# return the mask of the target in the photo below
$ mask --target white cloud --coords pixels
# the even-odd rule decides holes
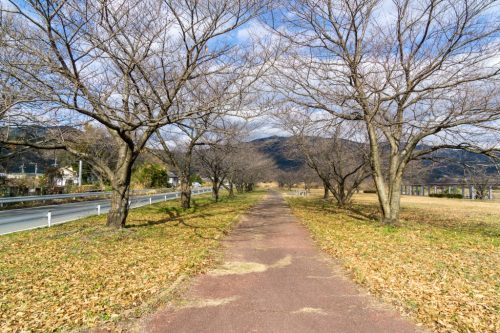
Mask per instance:
[[[237,31],[237,37],[240,41],[244,41],[255,38],[259,38],[266,35],[270,35],[270,33],[264,24],[263,25],[260,21],[254,20],[253,20]]]

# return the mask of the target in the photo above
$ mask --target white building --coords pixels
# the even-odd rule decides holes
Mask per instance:
[[[63,167],[58,169],[58,173],[54,178],[54,185],[60,187],[65,187],[63,186],[78,184],[78,172],[72,169],[74,168],[71,167]]]
[[[173,187],[177,187],[179,183],[179,179],[177,175],[174,173],[169,171],[168,173],[167,171],[168,178],[167,182]]]

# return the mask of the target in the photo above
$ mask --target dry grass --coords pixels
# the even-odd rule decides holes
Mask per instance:
[[[402,312],[408,314],[418,322],[438,332],[500,332],[500,326],[500,270],[500,207],[499,203],[420,197],[403,197],[402,225],[396,227],[382,226],[377,221],[376,197],[372,194],[357,195],[353,210],[338,210],[316,197],[304,198],[287,197],[294,212],[301,218],[311,231],[315,239],[326,252],[339,259],[352,274],[355,281],[367,287],[372,293],[393,304]]]
[[[124,313],[139,309],[173,284],[179,276],[194,274],[203,270],[212,264],[222,236],[227,233],[238,216],[256,202],[263,192],[243,195],[215,204],[208,198],[196,198],[196,208],[182,212],[176,203],[169,202],[132,210],[129,220],[129,227],[124,230],[113,231],[104,227],[105,217],[92,217],[50,228],[18,233],[0,237],[0,332],[38,331],[45,332],[62,331],[81,326],[92,326],[120,318]]]

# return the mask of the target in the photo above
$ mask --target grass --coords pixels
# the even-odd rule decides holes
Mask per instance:
[[[321,247],[332,256],[338,258],[356,281],[368,288],[370,292],[395,305],[402,313],[410,315],[418,323],[426,326],[437,332],[500,332],[500,252],[500,203],[420,197],[404,197],[402,201],[401,225],[396,227],[384,226],[377,222],[377,211],[376,196],[372,194],[357,195],[352,210],[340,210],[316,197],[305,198],[288,197],[287,199],[295,214],[301,218]]]
[[[221,203],[213,203],[209,197],[196,197],[194,208],[184,212],[175,202],[168,202],[132,210],[128,222],[128,227],[123,230],[110,230],[104,226],[105,216],[92,217],[50,228],[18,233],[0,237],[0,332],[36,331],[41,332],[64,331],[79,327],[90,327],[122,318],[128,313],[139,313],[144,305],[156,302],[159,295],[173,285],[181,276],[195,274],[206,269],[214,263],[221,238],[228,232],[238,216],[259,200],[263,193],[257,192],[238,196],[233,199],[224,198]]]

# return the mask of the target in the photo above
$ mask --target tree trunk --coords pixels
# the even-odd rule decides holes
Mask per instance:
[[[218,202],[219,200],[219,188],[217,186],[213,186],[212,191],[213,189],[213,195],[215,202]]]
[[[402,176],[396,175],[392,176],[389,180],[387,187],[387,196],[385,200],[386,203],[384,211],[383,209],[382,223],[386,224],[395,225],[399,222],[400,204],[400,185],[402,181]]]
[[[114,228],[121,228],[125,227],[126,221],[128,215],[129,207],[129,202],[130,180],[131,170],[129,171],[124,170],[122,175],[117,175],[118,179],[112,180],[111,208],[108,213],[107,220],[107,226]]]
[[[391,154],[389,157],[389,175],[386,183],[383,171],[381,158],[382,159],[377,140],[377,137],[375,129],[372,124],[367,123],[367,127],[370,145],[370,164],[377,194],[379,200],[379,204],[382,216],[381,219],[382,223],[387,224],[394,225],[399,222],[400,201],[400,188],[402,180],[402,175],[405,165],[402,161],[398,160],[397,147],[391,147]]]
[[[129,209],[130,181],[131,183],[132,166],[135,160],[134,155],[130,147],[123,145],[120,149],[118,157],[121,163],[114,172],[110,180],[112,188],[111,201],[111,206],[107,218],[107,226],[118,229],[125,227],[126,221],[128,215]]]
[[[330,194],[328,186],[324,181],[324,192],[323,199],[329,199]]]
[[[378,175],[378,181],[375,182],[377,191],[379,198],[380,206],[382,215],[381,219],[382,223],[391,225],[395,225],[399,223],[400,203],[400,188],[402,181],[402,174],[399,172],[393,173],[389,171],[389,178],[386,184],[382,179],[382,175]]]
[[[180,180],[181,200],[181,207],[184,209],[188,209],[192,206],[190,206],[191,200],[191,188],[189,182],[189,176],[186,175],[182,173],[180,175]]]
[[[233,197],[235,196],[234,193],[234,185],[232,181],[230,181],[229,184],[229,188],[228,193],[229,191],[229,197]]]
[[[219,200],[219,182],[217,177],[214,177],[213,181],[212,182],[212,193],[213,197],[215,200],[215,202],[218,202]]]
[[[345,185],[345,184],[344,180],[341,180],[338,185],[339,193],[339,204],[338,202],[339,207],[345,208],[349,203],[349,199],[346,194]]]
[[[336,202],[337,207],[341,208],[345,208],[349,203],[348,197],[347,197],[343,186],[341,185],[343,184],[338,184],[336,189],[334,193],[334,195]]]
[[[114,228],[121,228],[125,227],[126,221],[128,215],[129,207],[129,185],[118,185],[113,187],[111,198],[111,207],[107,219],[107,226]]]

